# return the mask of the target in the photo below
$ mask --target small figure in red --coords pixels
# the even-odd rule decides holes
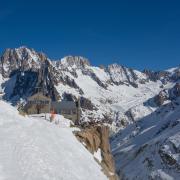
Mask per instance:
[[[55,116],[55,111],[53,110],[51,110],[50,114],[51,112],[50,121],[51,122],[54,120]]]

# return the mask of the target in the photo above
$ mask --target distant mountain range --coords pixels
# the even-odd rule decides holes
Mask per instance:
[[[52,100],[59,100],[65,98],[69,98],[76,99],[81,96],[81,103],[83,110],[83,121],[88,121],[93,120],[100,121],[102,120],[112,124],[112,119],[116,119],[116,127],[120,122],[118,117],[124,115],[124,125],[127,124],[130,118],[128,114],[137,108],[141,109],[141,107],[146,110],[146,114],[151,112],[153,109],[144,105],[147,100],[157,95],[161,91],[176,84],[180,77],[180,67],[173,68],[169,70],[156,72],[148,70],[142,72],[116,64],[112,64],[106,67],[93,67],[86,58],[74,56],[76,57],[69,56],[57,61],[51,61],[44,53],[40,53],[26,47],[21,47],[16,49],[6,49],[0,58],[0,64],[1,86],[5,93],[5,99],[14,103],[15,105],[20,99],[25,100],[37,91],[37,87],[41,89],[48,96],[52,98]],[[131,113],[134,119],[141,118],[141,115],[134,117],[133,113]],[[159,104],[158,100],[156,99],[157,104]]]

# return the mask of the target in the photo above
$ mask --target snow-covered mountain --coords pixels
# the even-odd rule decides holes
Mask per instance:
[[[133,180],[138,179],[167,180],[178,180],[180,172],[180,98],[178,94],[176,98],[160,107],[154,112],[138,121],[134,124],[129,125],[128,127],[123,130],[119,132],[111,138],[111,143],[112,151],[116,161],[116,165],[117,171],[119,175],[123,179]],[[176,87],[171,90],[173,91]]]
[[[3,98],[9,101],[15,105],[19,101],[26,101],[27,98],[37,91],[37,87],[41,88],[44,92],[54,100],[67,99],[75,99],[80,98],[82,113],[81,123],[86,123],[90,121],[98,121],[107,124],[111,127],[113,135],[111,143],[118,173],[124,179],[177,179],[179,171],[179,122],[180,116],[179,112],[180,80],[180,67],[176,67],[171,69],[156,72],[149,70],[140,71],[117,64],[112,64],[106,67],[103,66],[97,67],[91,65],[88,59],[78,56],[68,56],[61,59],[52,61],[45,54],[36,52],[35,50],[25,47],[21,47],[16,49],[7,49],[0,58],[0,86],[4,94]]]
[[[15,108],[0,100],[0,170],[0,179],[3,180],[58,180],[86,180],[106,180],[107,178],[103,173],[99,164],[95,160],[93,156],[75,137],[72,132],[74,129],[69,127],[69,121],[60,116],[59,124],[53,124],[39,117],[22,117]]]
[[[90,120],[107,122],[115,127],[122,127],[154,111],[157,107],[153,107],[143,104],[149,99],[157,95],[161,91],[174,85],[180,77],[180,68],[178,67],[165,71],[155,72],[148,70],[142,72],[116,64],[113,64],[106,67],[96,67],[91,65],[89,61],[85,58],[78,56],[73,57],[71,56],[64,57],[63,59],[55,61],[51,61],[45,54],[36,52],[35,50],[25,47],[21,47],[16,49],[7,49],[1,57],[0,66],[1,85],[5,94],[4,98],[16,104],[21,99],[25,99],[37,91],[37,87],[41,87],[46,94],[50,96],[53,100],[57,100],[70,97],[74,99],[80,98],[83,111],[82,121],[92,121]]]

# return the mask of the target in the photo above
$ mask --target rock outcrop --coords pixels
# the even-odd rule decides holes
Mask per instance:
[[[0,59],[0,74],[1,72],[3,78],[10,78],[3,85],[5,88],[5,95],[6,100],[10,100],[14,103],[18,102],[21,98],[25,99],[35,93],[40,89],[42,90],[44,94],[52,98],[52,100],[57,100],[60,98],[59,95],[54,86],[56,84],[55,73],[54,73],[52,64],[48,58],[44,53],[38,53],[32,49],[29,49],[23,46],[17,49],[6,49]],[[11,89],[10,93],[9,89]],[[38,87],[39,89],[36,88]]]
[[[176,84],[172,90],[173,96],[178,97],[180,96],[180,83],[176,83]]]
[[[166,100],[170,100],[171,101],[175,99],[180,96],[180,83],[176,83],[174,87],[168,90],[165,90],[165,89],[161,91],[160,92],[157,96],[155,96],[154,100],[157,105],[159,106],[163,105]]]
[[[82,96],[80,99],[81,108],[84,109],[89,110],[93,111],[91,110],[96,110],[96,108],[89,99],[86,98]]]
[[[167,99],[168,101],[168,92],[167,92],[164,90],[160,91],[160,92],[157,96],[156,95],[154,100],[155,102],[158,106],[164,105],[163,104]]]
[[[101,158],[95,158],[97,161],[102,167],[103,171],[107,176],[110,180],[116,180],[117,178],[115,171],[115,167],[113,157],[111,153],[109,141],[109,128],[106,126],[95,125],[93,126],[88,127],[81,131],[78,131],[74,132],[79,141],[83,143],[88,150],[93,154],[95,155],[97,152],[101,152],[100,153]]]
[[[66,68],[71,67],[71,68],[75,67],[80,68],[84,68],[86,66],[90,66],[90,61],[89,63],[88,59],[85,58],[80,56],[73,56],[75,57],[71,56],[69,56],[65,57],[65,58],[61,60],[61,63],[65,69],[66,66]]]

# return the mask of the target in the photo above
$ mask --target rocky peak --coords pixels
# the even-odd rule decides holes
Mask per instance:
[[[161,78],[159,72],[153,71],[148,69],[144,69],[146,70],[143,70],[143,74],[144,72],[151,81],[156,81],[160,79]]]
[[[122,82],[127,82],[128,80],[125,72],[125,68],[117,64],[111,64],[113,65],[109,65],[107,68],[107,72],[108,71],[113,82],[118,85],[124,83]]]
[[[42,53],[39,53],[35,51],[24,46],[21,47],[13,49],[6,49],[1,57],[0,62],[0,71],[4,77],[8,77],[12,72],[18,70],[25,71],[30,70],[30,69],[35,71],[40,68],[42,63],[43,63],[48,59],[46,55]]]
[[[116,85],[125,84],[129,85],[129,84],[135,87],[137,87],[138,86],[136,81],[139,79],[140,80],[144,79],[145,78],[144,75],[139,76],[138,74],[142,74],[141,72],[133,70],[134,69],[128,68],[127,68],[123,66],[116,64],[112,64],[107,67],[107,71],[110,75],[112,82],[116,84]]]
[[[39,56],[37,55],[37,51],[36,53],[33,49],[30,49],[24,46],[18,48],[12,49],[9,48],[5,50],[2,56],[4,61],[9,60],[9,59],[12,60],[15,58],[15,59],[26,60],[30,58],[34,58],[34,59],[38,58],[35,56]]]
[[[108,70],[110,71],[115,70],[119,70],[119,72],[122,68],[122,66],[116,63],[108,65]]]
[[[148,77],[151,81],[155,81],[159,80],[162,81],[163,84],[165,84],[170,81],[176,81],[180,79],[180,67],[175,67],[177,68],[173,68],[163,71],[157,71],[145,70],[143,71]]]
[[[15,103],[20,99],[18,98],[22,98],[26,99],[29,96],[36,92],[37,91],[36,86],[43,88],[44,93],[47,93],[54,101],[54,99],[58,99],[58,95],[55,88],[54,87],[54,83],[55,79],[54,76],[53,67],[50,61],[44,53],[40,53],[28,48],[24,46],[21,46],[23,47],[12,49],[6,49],[2,56],[1,55],[0,64],[0,72],[4,78],[8,77],[9,79],[7,82],[6,89],[5,89],[6,94],[6,98],[7,100],[12,99]],[[11,93],[6,92],[6,90],[7,89],[12,89]],[[13,86],[11,82],[11,81],[13,80]]]
[[[88,60],[88,59],[85,58],[80,56],[66,56],[68,57],[64,57],[63,60],[62,58],[60,62],[63,67],[68,68],[66,67],[77,68],[85,68],[86,66],[90,66],[90,64]]]

